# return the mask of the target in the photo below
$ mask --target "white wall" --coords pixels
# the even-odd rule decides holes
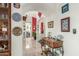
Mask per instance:
[[[12,41],[11,39],[12,47],[11,45],[12,53],[11,51],[12,55],[13,56],[21,56],[22,54],[22,35],[18,36],[14,36],[12,32]],[[22,17],[21,17],[21,21],[20,22],[16,22],[12,19],[11,23],[12,27],[11,31],[14,27],[16,27],[17,26],[22,28],[23,27],[22,24]],[[12,5],[11,8],[12,6],[11,12],[12,10],[11,14],[15,13],[16,12],[21,14],[21,16],[23,15],[22,12],[22,7],[21,5],[20,9],[17,9],[13,7],[13,3]]]
[[[44,37],[44,33],[41,33],[41,22],[43,22],[44,18],[43,16],[42,19],[41,17],[37,23],[38,29],[37,31],[36,29],[37,33],[37,41],[38,41],[43,38],[41,37]]]
[[[63,40],[64,42],[64,55],[67,56],[74,56],[79,55],[79,45],[78,47],[79,43],[79,30],[78,32],[79,28],[79,9],[78,11],[79,7],[79,4],[69,4],[70,6],[69,11],[63,14],[61,12],[61,6],[65,4],[57,4],[57,7],[55,12],[57,13],[52,13],[52,15],[47,17],[43,20],[45,25],[45,34],[47,37],[49,30],[52,34],[50,35],[55,36],[53,35],[63,34],[64,38]],[[17,37],[12,34],[12,54],[13,56],[17,56],[22,55],[22,35]],[[70,32],[61,32],[61,19],[69,16],[70,18]],[[24,15],[25,11],[23,10],[22,5],[20,9],[17,9],[12,6],[12,14],[15,12],[17,12],[21,14],[22,15]],[[14,22],[12,19],[12,29],[16,26],[20,26],[22,29],[22,20],[19,22]],[[47,22],[52,21],[50,20],[54,20],[54,28],[50,29],[48,29]],[[72,29],[75,28],[77,29],[77,34],[73,34]]]
[[[64,40],[64,55],[67,56],[79,56],[79,45],[78,47],[79,43],[79,30],[78,32],[79,28],[79,4],[75,3],[77,4],[69,4],[69,8],[70,7],[68,12],[67,12],[63,14],[61,12],[61,6],[65,4],[58,4],[57,6],[56,13],[51,16],[53,17],[49,17],[46,19],[44,20],[48,20],[45,22],[51,21],[48,19],[54,20],[54,28],[52,29],[47,29],[47,27],[46,28],[46,37],[48,32],[48,31],[52,32],[52,36],[59,34],[62,34],[64,37],[63,42]],[[66,17],[70,17],[70,32],[61,32],[61,19]],[[75,34],[73,34],[72,29],[75,28],[77,29],[77,33]],[[47,24],[45,25],[47,26]]]
[[[79,43],[77,42],[79,42],[78,38],[79,40],[78,34],[79,36],[78,27],[79,29],[78,23],[79,25],[78,21],[79,23],[78,16],[79,18],[78,14],[79,15],[78,11],[79,5],[78,7],[79,4],[69,4],[70,6],[68,7],[70,7],[68,12],[64,14],[61,13],[61,6],[64,4],[59,4],[59,7],[58,5],[57,10],[60,10],[58,11],[57,12],[57,17],[58,17],[57,20],[60,20],[61,19],[69,16],[70,18],[70,32],[64,33],[66,32],[61,32],[61,29],[58,30],[64,35],[64,55],[70,55],[70,56],[74,55],[72,56],[79,55],[79,46],[78,48]],[[72,30],[74,29],[72,28],[76,28],[77,30],[77,34],[73,34]],[[60,21],[58,23],[62,24],[60,22]],[[58,26],[58,27],[62,28],[59,26]],[[59,15],[60,16],[58,16],[58,15]]]
[[[12,55],[15,56],[19,56],[23,55],[23,47],[22,42],[23,44],[23,36],[22,35],[20,36],[14,36],[12,33],[12,41],[11,39],[12,43]],[[26,5],[25,4],[21,4],[20,7],[20,9],[17,9],[13,7],[13,3],[12,5],[12,7],[11,12],[12,10],[11,14],[15,13],[16,12],[21,14],[21,16],[24,16],[27,14],[28,16],[27,18],[27,22],[31,22],[32,18],[32,16],[35,16],[39,22],[39,17],[37,16],[38,14],[37,15],[38,11],[31,11],[30,12],[31,8],[28,12],[26,7],[25,9]],[[21,21],[19,22],[15,22],[12,18],[11,24],[12,22],[11,26],[12,24],[12,29],[16,26],[18,26],[22,28],[23,30],[23,26],[22,17],[21,17]],[[39,40],[41,35],[40,33],[40,31],[38,35],[39,37],[38,36]],[[39,24],[39,32],[40,30],[40,22]],[[29,6],[28,5],[28,7],[29,7]],[[39,6],[38,5],[38,7],[39,7]],[[44,6],[43,5],[43,7],[44,7]],[[42,20],[43,20],[43,19],[42,18]],[[22,32],[22,34],[23,34],[23,33]],[[38,40],[37,39],[37,41],[38,41]]]

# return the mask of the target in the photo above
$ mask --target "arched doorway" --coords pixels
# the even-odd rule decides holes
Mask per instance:
[[[36,56],[41,55],[41,46],[39,42],[38,42],[40,39],[40,32],[41,34],[40,23],[41,23],[40,19],[43,19],[38,16],[38,12],[36,11],[31,11],[26,13],[27,17],[26,21],[23,22],[23,26],[26,28],[23,30],[23,35],[24,33],[23,38],[24,36],[23,41],[23,55],[26,56],[35,56],[38,55]]]

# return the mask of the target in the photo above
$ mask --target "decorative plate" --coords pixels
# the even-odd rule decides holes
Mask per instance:
[[[20,3],[14,3],[13,6],[18,9],[20,8]]]
[[[13,30],[13,34],[16,36],[20,36],[22,33],[22,29],[19,27],[14,27]]]
[[[21,19],[21,15],[18,13],[13,13],[12,17],[14,21],[19,22]]]

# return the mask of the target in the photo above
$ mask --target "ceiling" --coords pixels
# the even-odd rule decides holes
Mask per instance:
[[[42,12],[45,16],[48,16],[54,13],[55,13],[57,4],[55,3],[23,3],[22,6],[24,13],[27,12],[32,11],[30,12],[34,11],[38,11]]]

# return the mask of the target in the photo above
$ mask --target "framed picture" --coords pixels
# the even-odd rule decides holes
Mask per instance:
[[[68,3],[63,6],[62,7],[62,13],[64,13],[68,11],[69,11],[69,4]]]
[[[44,24],[45,23],[41,22],[41,33],[44,33]]]
[[[20,8],[20,3],[14,3],[13,6],[18,9]]]
[[[61,19],[61,32],[70,32],[70,17],[66,17],[68,18]]]
[[[54,26],[54,21],[50,21],[49,23],[48,21],[48,28],[53,28]]]
[[[74,27],[73,32],[73,34],[76,34],[76,29]]]

